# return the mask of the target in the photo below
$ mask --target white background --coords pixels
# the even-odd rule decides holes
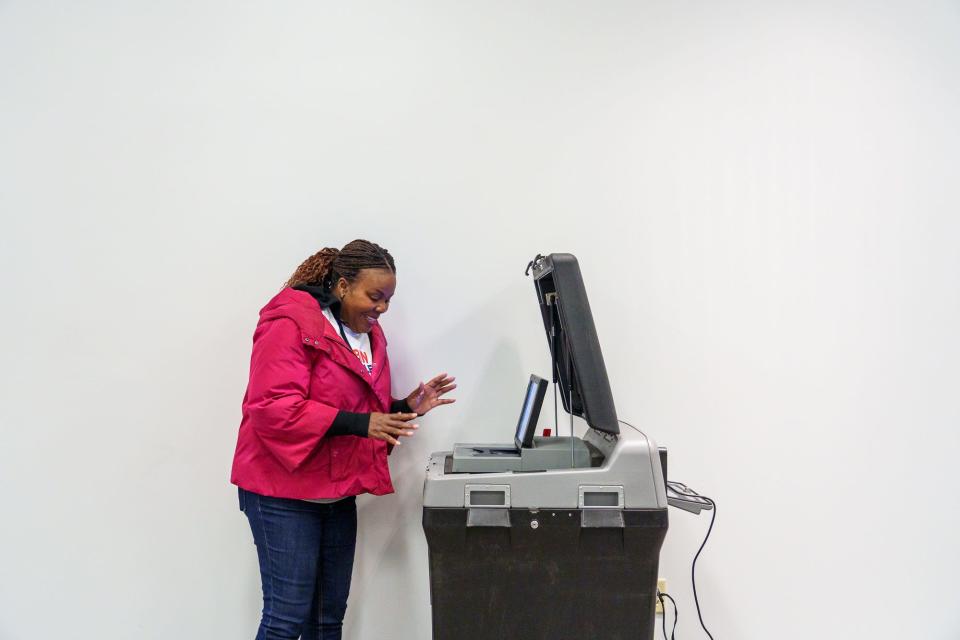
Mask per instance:
[[[960,638],[960,609],[956,607],[960,356],[960,219],[960,8],[956,2],[280,2],[30,2],[0,0],[0,348],[0,638],[192,639],[253,637],[260,606],[255,550],[228,477],[257,312],[307,254],[363,236],[382,244],[396,256],[400,286],[385,324],[398,394],[443,369],[459,376],[458,404],[424,418],[419,435],[391,457],[397,495],[360,501],[361,534],[345,638],[422,640],[430,634],[429,585],[420,504],[425,459],[455,441],[510,439],[528,373],[548,373],[547,349],[525,264],[537,252],[572,251],[581,262],[620,415],[671,449],[671,474],[719,500],[717,526],[697,569],[704,616],[717,639]],[[680,637],[700,638],[689,583],[690,564],[708,521],[673,510],[660,568],[681,608]]]

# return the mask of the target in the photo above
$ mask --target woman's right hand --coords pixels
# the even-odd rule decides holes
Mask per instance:
[[[388,414],[373,412],[370,416],[368,431],[368,437],[379,440],[383,440],[392,445],[400,445],[399,436],[408,437],[412,436],[419,425],[409,422],[417,417],[417,413],[394,413]]]

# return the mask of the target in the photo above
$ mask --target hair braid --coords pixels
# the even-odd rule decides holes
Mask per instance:
[[[334,283],[342,277],[352,283],[361,269],[385,269],[395,274],[396,270],[393,258],[387,250],[367,240],[358,239],[352,241],[339,250],[334,248],[325,248],[305,260],[296,270],[285,285],[291,287],[304,284],[317,285],[330,289]]]

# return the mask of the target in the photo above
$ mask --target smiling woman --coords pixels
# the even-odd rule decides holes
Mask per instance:
[[[392,398],[386,341],[378,320],[388,309],[397,285],[394,259],[384,248],[365,240],[354,240],[341,249],[325,248],[302,263],[283,288],[262,310],[254,336],[249,379],[231,479],[239,488],[240,507],[249,520],[259,558],[264,604],[257,640],[277,638],[340,639],[353,565],[357,526],[355,496],[364,493],[381,495],[393,492],[387,456],[402,437],[411,437],[419,426],[412,421],[435,407],[455,401],[443,396],[455,388],[454,378],[442,372],[401,399]]]

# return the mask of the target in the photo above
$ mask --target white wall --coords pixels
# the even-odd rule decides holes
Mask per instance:
[[[526,374],[548,370],[547,352],[524,264],[537,252],[572,251],[581,261],[620,414],[671,448],[671,475],[717,497],[720,516],[698,570],[705,618],[717,639],[959,637],[960,614],[956,608],[960,360],[958,271],[960,12],[955,2],[377,2],[0,2],[0,348],[0,638],[196,639],[253,637],[260,602],[254,547],[228,478],[256,313],[306,254],[362,236],[387,246],[399,262],[399,292],[386,319],[398,393],[442,369],[459,376],[458,404],[425,418],[420,435],[392,457],[397,495],[361,501],[361,536],[346,637],[352,640],[429,638],[428,576],[419,504],[425,458],[455,441],[509,437]],[[698,638],[688,568],[708,522],[674,510],[660,570],[681,605],[681,637]]]

